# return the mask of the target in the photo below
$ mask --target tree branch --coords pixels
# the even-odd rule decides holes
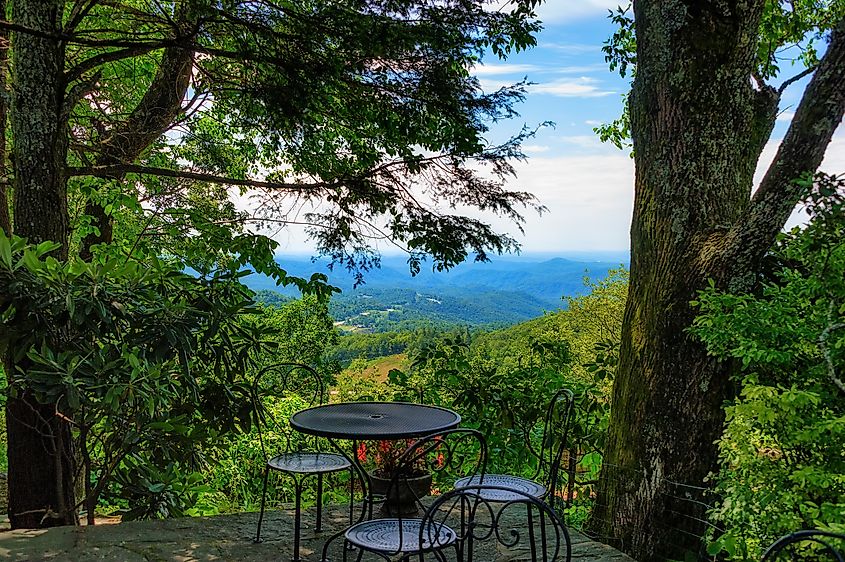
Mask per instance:
[[[781,94],[792,84],[796,82],[815,71],[817,67],[813,66],[804,70],[800,73],[784,81],[778,89],[778,93]]]
[[[723,263],[731,265],[731,277],[738,279],[750,275],[788,219],[803,193],[796,180],[807,173],[815,173],[822,161],[827,147],[845,111],[845,17],[832,32],[827,52],[817,68],[797,109],[789,129],[757,191],[740,219],[726,235],[722,253]]]
[[[338,186],[340,182],[291,183],[273,182],[233,178],[211,174],[146,166],[134,164],[118,164],[102,166],[74,167],[65,168],[65,172],[68,177],[81,176],[88,176],[110,178],[117,177],[130,173],[190,180],[227,185],[251,187],[260,189],[298,191],[307,191]]]
[[[823,355],[825,361],[828,377],[839,389],[845,395],[845,383],[838,377],[836,367],[828,343],[828,339],[833,331],[845,328],[845,323],[834,323],[836,309],[837,309],[835,301],[831,300],[828,309],[828,323],[822,332],[818,340],[818,343]]]
[[[126,48],[107,52],[92,56],[84,60],[67,70],[65,74],[66,80],[69,83],[81,77],[86,72],[107,63],[137,56],[157,49],[153,46],[142,46],[144,47]]]
[[[96,163],[100,167],[135,161],[142,152],[161,135],[171,127],[179,114],[191,80],[193,65],[193,51],[177,47],[171,47],[164,50],[157,73],[143,97],[126,120],[106,134],[97,149],[99,153]],[[112,242],[112,218],[106,214],[103,206],[93,200],[89,200],[86,205],[85,214],[93,217],[93,222],[99,232],[90,234],[83,239],[80,250],[80,256],[84,261],[92,258],[91,247],[96,244]],[[181,9],[178,14],[177,33],[190,33],[193,22],[187,9]],[[121,52],[131,55],[144,49],[126,49]],[[93,59],[87,59],[82,66]]]

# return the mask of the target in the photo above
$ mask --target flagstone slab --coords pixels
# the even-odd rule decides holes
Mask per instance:
[[[33,562],[39,561],[182,562],[230,561],[263,562],[290,560],[292,551],[292,509],[267,512],[262,532],[263,543],[253,543],[258,514],[252,513],[73,527],[61,527],[44,530],[20,530],[0,532],[0,561]],[[314,511],[303,513],[302,556],[309,561],[319,562],[323,543],[334,532],[343,528],[348,523],[348,510],[339,507],[327,509],[324,515],[324,533],[314,533]],[[606,545],[594,542],[576,531],[571,531],[573,562],[632,562],[631,558]],[[511,562],[531,560],[527,548],[508,549],[486,540],[476,550],[475,562]],[[330,560],[342,560],[340,542],[335,542],[330,552]],[[455,554],[451,551],[448,558],[452,560]]]

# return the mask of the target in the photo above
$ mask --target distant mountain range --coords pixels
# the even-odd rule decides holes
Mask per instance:
[[[604,277],[609,270],[627,264],[627,260],[589,260],[589,253],[577,260],[558,257],[549,259],[527,256],[500,259],[487,263],[464,263],[447,272],[436,272],[424,266],[419,275],[412,277],[405,259],[393,257],[382,258],[382,267],[365,273],[365,285],[354,288],[354,275],[341,267],[329,270],[325,262],[302,259],[279,259],[279,263],[291,275],[308,277],[315,272],[326,273],[331,284],[340,288],[343,293],[332,298],[334,318],[345,324],[375,331],[387,330],[391,324],[406,321],[418,321],[426,318],[439,322],[476,325],[489,324],[510,324],[526,320],[562,306],[561,297],[580,294],[585,291],[584,278],[597,279]],[[262,275],[252,274],[243,281],[255,291],[269,290],[288,295],[296,294],[294,289],[277,287],[272,280]]]

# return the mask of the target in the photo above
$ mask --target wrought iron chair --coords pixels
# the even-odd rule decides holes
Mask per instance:
[[[291,476],[294,482],[295,504],[293,562],[300,562],[301,508],[301,501],[304,481],[310,476],[317,476],[317,499],[316,532],[320,532],[322,527],[322,507],[323,475],[351,469],[351,462],[342,455],[317,450],[316,438],[303,438],[298,441],[298,446],[306,445],[316,450],[295,450],[289,427],[281,425],[262,403],[262,399],[268,397],[283,397],[293,392],[307,398],[309,407],[322,404],[326,397],[326,389],[322,376],[309,366],[291,362],[272,364],[261,370],[252,384],[252,399],[258,421],[259,442],[265,461],[260,512],[254,542],[261,542],[261,530],[265,510],[269,473],[273,471]],[[273,428],[284,436],[285,450],[268,452],[268,446],[265,442],[264,431]]]
[[[485,474],[483,484],[490,487],[481,491],[486,502],[507,502],[516,501],[526,495],[539,500],[545,500],[556,509],[557,498],[554,494],[558,487],[562,459],[566,444],[574,406],[574,396],[571,390],[565,388],[556,392],[549,403],[544,421],[539,452],[534,446],[530,429],[526,431],[526,444],[537,459],[537,468],[531,479],[507,474]],[[455,484],[455,489],[482,483],[473,476],[460,478]],[[533,511],[529,508],[528,513],[530,524]]]
[[[396,557],[405,562],[418,555],[421,559],[427,553],[431,553],[439,560],[444,560],[440,551],[453,545],[460,553],[461,547],[458,541],[461,532],[445,524],[439,524],[436,529],[427,529],[417,514],[405,515],[399,512],[396,516],[362,521],[350,527],[343,533],[344,541],[343,555],[345,561],[348,552],[357,549],[359,562],[366,551],[388,561]],[[434,474],[444,474],[451,470],[460,469],[478,477],[483,475],[487,460],[487,445],[482,433],[472,429],[456,428],[421,438],[408,447],[401,455],[387,491],[387,497],[411,494],[419,510],[425,512],[425,507],[409,483],[416,468],[423,466]],[[328,560],[329,540],[323,549],[323,561]]]
[[[775,562],[779,560],[829,560],[837,562],[845,562],[845,535],[821,530],[802,530],[783,536],[771,545],[764,554],[762,560],[764,562]]]
[[[448,523],[456,519],[460,522],[452,525],[459,529],[455,543],[458,560],[468,562],[477,559],[482,562],[489,562],[492,550],[497,552],[500,545],[509,550],[527,550],[532,562],[571,562],[571,538],[561,519],[547,503],[523,492],[501,487],[481,484],[457,488],[437,498],[426,512],[420,524],[418,544],[426,544],[434,546],[443,534],[440,530],[448,527]],[[535,527],[533,523],[525,528],[516,522],[524,520],[523,510],[535,512],[539,515],[539,525]],[[506,492],[513,498],[507,502],[493,501],[486,498],[497,497]],[[445,561],[441,549],[433,549],[438,560]],[[494,545],[479,552],[485,541],[493,541]],[[505,559],[515,559],[512,553],[504,553]],[[518,560],[526,560],[520,555]]]

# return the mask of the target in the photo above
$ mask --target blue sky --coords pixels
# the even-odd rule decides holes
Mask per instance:
[[[539,34],[537,48],[513,55],[506,62],[489,55],[474,71],[486,92],[526,78],[532,83],[525,102],[518,107],[520,118],[496,125],[490,133],[491,141],[500,141],[517,132],[523,125],[534,126],[545,121],[554,121],[555,127],[543,129],[523,147],[529,159],[517,165],[517,176],[510,187],[531,192],[549,209],[546,214],[526,213],[525,233],[521,235],[512,223],[468,209],[460,210],[470,215],[482,217],[500,230],[511,233],[520,241],[524,253],[564,254],[574,251],[627,251],[632,208],[634,163],[627,153],[600,142],[592,129],[600,123],[612,121],[620,114],[623,94],[630,87],[627,81],[607,69],[601,47],[614,28],[607,18],[608,10],[616,7],[618,0],[548,0],[537,10],[545,29]],[[775,132],[761,159],[760,174],[765,170],[788,126],[791,113],[806,85],[806,79],[791,86],[785,93]],[[845,172],[845,136],[840,126],[823,167],[832,172]],[[295,231],[275,233],[282,253],[300,253],[303,248],[302,234]],[[801,70],[783,67],[785,78]],[[791,223],[800,222],[801,214],[797,212]]]

